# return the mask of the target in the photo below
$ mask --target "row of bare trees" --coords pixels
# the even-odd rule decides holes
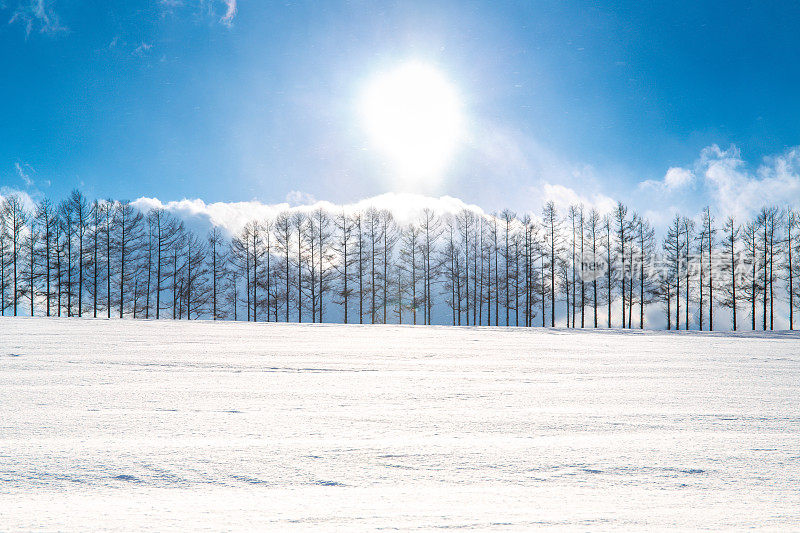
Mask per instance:
[[[538,215],[518,216],[510,211],[488,216],[466,208],[458,213],[438,213],[426,208],[412,221],[398,222],[390,211],[371,208],[360,211],[294,208],[267,220],[253,220],[232,237],[216,226],[202,238],[165,209],[141,211],[127,201],[89,200],[78,190],[56,205],[45,199],[29,209],[18,195],[6,196],[0,206],[0,308],[3,314],[69,316],[319,322],[429,324],[446,321],[454,325],[555,326],[557,318],[568,327],[646,327],[649,305],[660,302],[667,329],[712,329],[720,307],[730,312],[728,323],[737,330],[744,312],[751,329],[774,329],[777,315],[787,310],[786,324],[793,329],[798,277],[797,213],[769,206],[741,224],[729,217],[720,228],[709,207],[696,220],[676,215],[659,243],[649,222],[620,203],[608,214],[576,204],[562,213],[549,201]]]

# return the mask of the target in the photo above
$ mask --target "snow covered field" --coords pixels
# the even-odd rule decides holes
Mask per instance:
[[[195,529],[361,530],[375,528],[513,530],[550,527],[557,529],[735,528],[800,529],[800,335],[784,333],[763,335],[374,326],[307,325],[4,318],[0,320],[0,530]]]

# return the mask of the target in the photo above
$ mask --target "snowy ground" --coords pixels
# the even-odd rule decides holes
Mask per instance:
[[[753,335],[421,327],[248,324],[0,318],[0,530],[191,529],[280,529],[317,530],[466,528],[483,530],[558,529],[733,528],[800,529],[800,336],[792,334]]]

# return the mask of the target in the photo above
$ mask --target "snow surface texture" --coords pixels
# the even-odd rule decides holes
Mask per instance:
[[[261,529],[333,530],[466,528],[479,530],[725,528],[799,529],[800,513],[800,337],[794,334],[720,334],[480,328],[314,325],[3,318],[0,329],[0,530],[134,530]]]

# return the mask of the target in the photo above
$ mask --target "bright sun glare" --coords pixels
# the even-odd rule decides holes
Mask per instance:
[[[361,100],[362,120],[373,143],[392,163],[403,186],[415,188],[427,185],[434,185],[440,180],[460,141],[464,127],[460,102],[456,90],[435,68],[421,63],[408,63],[379,75],[368,84]]]

